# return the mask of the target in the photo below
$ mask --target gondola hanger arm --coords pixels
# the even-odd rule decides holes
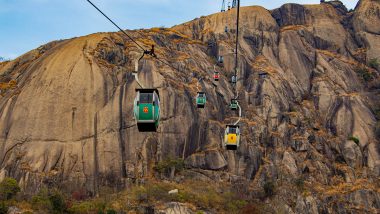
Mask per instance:
[[[239,109],[239,119],[235,122],[234,126],[235,124],[235,126],[239,124],[241,120],[242,114],[241,106],[240,105],[238,101],[237,104],[237,105]]]

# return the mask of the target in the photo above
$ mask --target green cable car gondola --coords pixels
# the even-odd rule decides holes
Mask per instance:
[[[198,108],[204,108],[206,103],[206,96],[205,92],[198,92],[196,98],[197,109]]]
[[[160,116],[160,103],[159,94],[157,89],[136,89],[137,94],[134,103],[134,114],[137,124],[139,132],[155,132],[158,128]]]
[[[226,127],[224,139],[224,144],[227,150],[237,150],[240,144],[240,129],[238,125],[227,125]]]
[[[237,110],[238,108],[238,103],[237,99],[231,99],[230,108],[232,110]]]

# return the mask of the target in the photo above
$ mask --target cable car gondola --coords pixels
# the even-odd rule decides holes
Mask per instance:
[[[219,64],[223,64],[224,62],[224,57],[223,56],[219,56],[218,58],[218,62]]]
[[[268,74],[267,72],[261,72],[258,74],[260,79],[264,79],[267,78]]]
[[[219,73],[218,71],[214,71],[214,81],[219,81],[219,76],[220,78]]]
[[[204,108],[206,103],[206,96],[205,92],[198,92],[196,98],[197,109],[198,108]]]
[[[231,99],[230,108],[232,110],[237,110],[238,108],[238,103],[237,99]]]
[[[237,150],[240,144],[240,129],[238,125],[227,125],[226,127],[224,139],[224,144],[227,150]]]
[[[233,74],[231,81],[232,84],[236,84],[237,80],[237,77],[234,75]]]
[[[134,103],[134,114],[137,124],[139,132],[156,132],[159,124],[160,114],[160,103],[159,94],[157,89],[136,89],[137,94]]]

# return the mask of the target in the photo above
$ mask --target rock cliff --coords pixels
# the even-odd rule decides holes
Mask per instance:
[[[222,144],[225,125],[236,120],[236,114],[227,108],[233,89],[229,82],[233,72],[234,61],[233,48],[235,36],[235,10],[210,15],[170,28],[128,31],[135,38],[147,47],[155,43],[158,57],[174,66],[170,67],[148,56],[141,61],[139,78],[146,86],[158,88],[161,96],[162,119],[157,133],[139,133],[132,115],[133,102],[137,85],[132,75],[135,61],[141,54],[134,44],[120,33],[99,33],[77,38],[52,42],[35,49],[12,61],[0,63],[0,82],[7,83],[13,80],[17,83],[15,87],[3,88],[0,100],[0,177],[16,177],[25,192],[32,192],[44,185],[60,186],[70,191],[83,186],[95,195],[100,185],[122,189],[128,182],[140,181],[155,176],[154,166],[167,158],[183,158],[189,173],[196,177],[222,183],[243,183],[252,197],[260,197],[264,184],[270,181],[276,185],[276,195],[267,202],[273,204],[273,209],[296,213],[353,213],[359,210],[376,213],[380,208],[379,178],[380,172],[379,122],[380,116],[379,69],[368,67],[368,62],[380,57],[380,2],[376,0],[360,0],[354,11],[349,11],[338,1],[312,5],[287,4],[271,11],[261,7],[242,7],[240,35],[239,40],[239,79],[237,84],[240,102],[243,110],[242,129],[242,142],[238,151],[226,151]],[[219,54],[224,56],[225,64],[220,70],[221,79],[217,84],[212,81],[213,67]],[[207,93],[208,102],[205,109],[196,109],[194,98],[199,88]],[[294,182],[302,180],[305,190],[298,191]],[[204,79],[198,86],[197,81],[200,77]]]

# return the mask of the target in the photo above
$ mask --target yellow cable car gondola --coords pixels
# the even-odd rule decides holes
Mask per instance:
[[[227,125],[226,128],[224,138],[224,144],[227,150],[237,150],[240,144],[240,129],[238,125]]]

